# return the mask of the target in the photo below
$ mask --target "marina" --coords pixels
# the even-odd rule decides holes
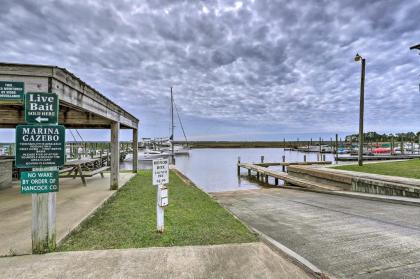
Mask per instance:
[[[77,278],[130,278],[335,279],[381,279],[420,278],[420,130],[415,119],[420,119],[420,86],[417,74],[420,50],[418,20],[420,0],[400,1],[257,1],[253,0],[217,1],[76,1],[56,0],[23,1],[4,0],[1,5],[0,86],[0,279]]]

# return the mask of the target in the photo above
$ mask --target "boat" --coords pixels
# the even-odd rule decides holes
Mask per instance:
[[[391,148],[387,147],[379,147],[372,150],[373,155],[374,154],[390,154],[391,152]]]

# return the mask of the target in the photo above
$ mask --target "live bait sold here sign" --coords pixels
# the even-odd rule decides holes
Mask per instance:
[[[28,92],[25,96],[25,119],[28,124],[32,123],[39,124],[57,124],[58,120],[58,114],[59,110],[58,108],[59,104],[57,95],[53,93]]]
[[[21,193],[38,193],[59,192],[59,178],[58,171],[33,171],[29,172],[21,172]]]
[[[16,166],[19,168],[46,167],[56,167],[63,166],[65,161],[65,128],[61,125],[18,125],[16,128]]]

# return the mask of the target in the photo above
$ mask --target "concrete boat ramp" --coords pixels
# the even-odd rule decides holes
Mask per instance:
[[[314,267],[331,278],[420,278],[420,199],[416,197],[420,189],[420,180],[364,174],[332,170],[323,166],[288,166],[288,173],[284,173],[254,164],[239,163],[238,167],[248,169],[248,175],[258,174],[257,178],[267,183],[268,176],[286,181],[284,186],[258,189],[227,192],[211,193],[221,204],[251,228],[262,234],[287,253],[293,253],[295,260],[304,266]],[[384,192],[390,195],[377,195]]]
[[[247,225],[258,230],[296,253],[332,277],[344,278],[420,278],[420,207],[379,201],[370,201],[353,197],[338,196],[322,193],[289,189],[271,189],[248,190],[216,193],[212,194],[217,200]]]

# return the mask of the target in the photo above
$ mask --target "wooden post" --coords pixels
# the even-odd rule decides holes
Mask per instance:
[[[400,146],[401,150],[401,154],[402,156],[405,152],[404,151],[404,141],[402,135],[401,137],[401,141]]]
[[[306,164],[307,159],[306,161],[306,153],[304,156],[304,161]]]
[[[260,177],[260,173],[258,171],[256,174],[257,179],[258,181]]]
[[[238,157],[237,166],[237,175],[240,176],[240,165],[241,159],[242,158]]]
[[[278,183],[278,178],[275,178],[275,184],[277,187]]]
[[[268,183],[268,175],[265,175],[265,183]]]
[[[119,185],[118,183],[119,173],[120,152],[119,147],[119,132],[120,126],[119,122],[112,122],[111,127],[111,173],[110,186],[110,190],[117,190]]]
[[[321,136],[319,139],[319,153],[323,152],[322,151],[322,147]]]
[[[48,193],[43,193],[41,194],[32,194],[32,252],[35,254],[40,254],[48,252]]]
[[[333,153],[334,152],[333,139],[334,138],[330,137],[330,143],[331,153]]]
[[[338,160],[338,134],[336,134],[335,137],[335,142],[336,140],[335,147],[335,158],[337,162]]]
[[[138,165],[138,129],[133,129],[132,132],[133,133],[132,136],[133,143],[132,144],[132,153],[133,151],[132,160],[132,171],[133,173],[137,173]]]
[[[72,158],[73,158],[73,144],[71,143],[69,143],[69,150],[70,148],[69,152],[70,150],[69,157]]]
[[[418,153],[420,156],[420,135],[419,133],[418,140]]]
[[[56,246],[56,192],[50,192],[48,193],[32,194],[32,252],[35,254],[40,254],[49,252],[54,250]],[[49,167],[45,168],[34,168],[33,171],[52,171],[58,169],[55,167]]]
[[[248,169],[248,176],[251,176],[251,171],[252,170]]]
[[[286,142],[284,137],[283,140],[283,148],[286,148]]]
[[[391,155],[394,155],[394,149],[395,145],[394,141],[394,137],[392,135],[391,142]]]
[[[285,155],[283,155],[282,157],[282,161],[284,164],[285,160]],[[282,165],[282,171],[285,172],[285,165]]]
[[[264,163],[264,156],[261,156],[261,163]]]
[[[103,151],[102,149],[99,151],[99,155],[100,167],[103,167],[104,166],[103,161],[103,157],[102,159],[103,155]]]

